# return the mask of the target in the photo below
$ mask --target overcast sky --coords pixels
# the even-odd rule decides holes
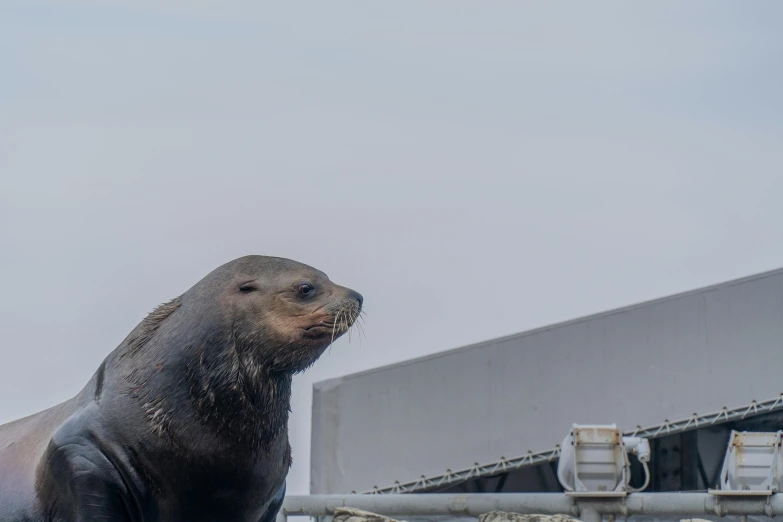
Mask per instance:
[[[296,378],[290,425],[294,456],[288,492],[308,492],[311,390],[313,382],[773,268],[783,266],[783,66],[783,2],[735,2],[326,2],[265,4],[231,1],[2,1],[0,9],[0,423],[41,410],[77,393],[106,356],[153,306],[184,291],[216,266],[250,252],[289,257],[316,267],[365,295],[367,339],[339,340],[309,372]]]

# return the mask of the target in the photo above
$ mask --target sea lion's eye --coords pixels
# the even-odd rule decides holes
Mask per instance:
[[[307,296],[311,294],[315,289],[314,288],[311,284],[307,283],[303,283],[298,286],[297,289],[298,294],[302,296]]]
[[[239,288],[240,292],[244,293],[248,293],[251,292],[256,289],[255,286],[254,287],[252,283],[244,283],[246,284],[242,284]]]

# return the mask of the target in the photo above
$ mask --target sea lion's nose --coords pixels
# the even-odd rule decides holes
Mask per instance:
[[[363,304],[363,296],[359,293],[351,289],[347,289],[347,297],[356,301],[358,304],[359,309],[361,309]]]

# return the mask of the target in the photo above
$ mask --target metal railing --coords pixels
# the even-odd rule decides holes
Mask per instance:
[[[431,476],[422,476],[417,480],[402,483],[398,481],[393,484],[359,492],[369,494],[386,494],[409,493],[450,486],[473,479],[489,476],[543,463],[556,461],[560,455],[560,448],[558,444],[553,448],[538,452],[529,451],[527,454],[508,459],[502,457],[497,461],[483,464],[475,463],[472,467],[456,471],[448,470],[442,474]],[[754,400],[747,404],[733,408],[725,407],[720,411],[703,414],[693,413],[690,417],[671,421],[667,420],[657,425],[645,427],[638,426],[634,429],[625,431],[623,435],[643,437],[651,439],[701,428],[740,420],[783,410],[783,392],[779,396],[761,401]]]
[[[729,515],[744,516],[757,515],[771,517],[783,514],[783,493],[761,496],[718,496],[708,493],[635,493],[622,497],[575,497],[560,493],[517,493],[495,494],[478,493],[461,495],[443,494],[335,495],[288,496],[278,516],[278,522],[287,522],[288,516],[332,516],[337,508],[349,507],[396,518],[410,516],[436,516],[443,515],[475,517],[493,511],[502,511],[522,514],[569,515],[586,522],[600,522],[603,518],[626,517],[637,515],[660,516],[689,516],[708,515],[724,517]]]

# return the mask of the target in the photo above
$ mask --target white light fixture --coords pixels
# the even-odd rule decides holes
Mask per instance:
[[[562,443],[557,472],[558,480],[570,496],[623,496],[629,492],[642,491],[649,485],[650,477],[648,464],[650,457],[650,447],[647,439],[639,437],[623,437],[615,425],[574,425]],[[634,453],[642,464],[645,472],[645,482],[641,488],[631,488],[630,483],[630,463],[627,453]]]
[[[739,432],[732,429],[722,468],[719,489],[715,490],[709,490],[710,494],[729,496],[749,496],[770,495],[780,490],[783,467],[783,455],[781,451],[781,444],[783,440],[783,432]]]

